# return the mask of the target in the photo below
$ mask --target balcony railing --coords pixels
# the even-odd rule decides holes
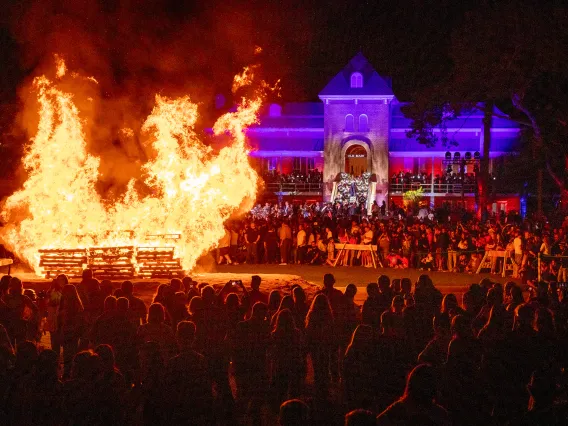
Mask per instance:
[[[266,183],[265,188],[266,192],[274,193],[278,193],[280,192],[284,193],[305,194],[321,194],[323,191],[323,183],[280,183],[274,182],[272,183]]]
[[[472,194],[476,192],[477,188],[476,184],[472,183],[460,184],[462,183],[456,183],[434,184],[432,189],[432,184],[428,183],[390,183],[390,194],[403,193],[412,190],[416,190],[421,187],[424,193],[451,194],[461,194],[463,189],[463,194]]]

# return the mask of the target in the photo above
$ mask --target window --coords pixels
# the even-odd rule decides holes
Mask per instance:
[[[369,130],[368,127],[368,116],[365,114],[361,114],[359,117],[359,131],[362,132],[366,132]]]
[[[362,88],[363,86],[363,78],[362,74],[358,72],[355,72],[351,74],[351,88]]]
[[[345,118],[345,127],[344,131],[350,132],[354,131],[354,117],[352,114],[348,114]]]

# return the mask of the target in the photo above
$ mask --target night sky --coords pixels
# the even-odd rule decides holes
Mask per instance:
[[[107,97],[127,93],[145,96],[145,91],[183,91],[191,87],[190,93],[205,102],[216,94],[228,91],[231,77],[248,63],[261,62],[266,81],[282,80],[282,101],[316,100],[318,91],[360,50],[364,53],[381,74],[392,76],[398,98],[411,98],[414,92],[447,73],[449,65],[447,53],[450,35],[471,5],[480,2],[444,0],[430,2],[414,0],[384,1],[345,1],[311,2],[293,0],[273,1],[244,0],[206,2],[170,0],[132,1],[43,0],[6,3],[0,34],[0,45],[3,62],[1,70],[0,87],[5,101],[14,99],[17,87],[29,76],[46,66],[54,52],[63,53],[72,67],[97,76]],[[255,45],[264,48],[260,56],[254,56]]]

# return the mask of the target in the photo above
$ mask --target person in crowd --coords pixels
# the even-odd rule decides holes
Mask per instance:
[[[28,329],[34,326],[32,319],[38,314],[38,307],[29,297],[24,294],[23,284],[19,278],[15,277],[11,277],[9,281],[8,292],[4,296],[3,301],[5,305],[5,310],[6,314],[5,325],[7,331],[13,344],[19,341],[26,341],[26,336],[30,334]]]
[[[350,412],[345,415],[345,426],[376,426],[376,415],[371,411],[363,409],[357,409]]]
[[[64,371],[64,377],[69,377],[71,370],[73,360],[79,349],[79,341],[85,334],[88,327],[82,302],[75,286],[67,283],[62,289],[61,301],[58,312],[57,321],[57,332],[63,349]]]
[[[287,220],[284,220],[279,230],[280,254],[281,265],[287,265],[289,262],[289,258],[292,246],[292,231]]]
[[[298,399],[292,399],[286,401],[281,404],[279,412],[278,423],[279,426],[302,426],[309,425],[311,421],[310,410],[309,405]]]
[[[68,279],[66,275],[61,274],[54,279],[46,295],[47,302],[46,311],[46,319],[42,331],[50,333],[50,338],[51,348],[57,355],[59,357],[61,350],[61,345],[57,331],[57,320],[59,307],[61,300],[63,287],[68,284]]]
[[[284,309],[278,313],[271,336],[272,380],[272,385],[275,391],[275,397],[278,404],[287,399],[299,396],[305,374],[305,364],[303,355],[304,349],[304,343],[301,331],[296,327],[292,313],[289,309]]]
[[[334,318],[330,304],[326,295],[320,293],[314,299],[306,318],[306,346],[311,357],[314,373],[314,383],[316,390],[316,394],[323,398],[327,396],[329,384],[330,371],[333,375],[333,369],[336,367],[331,364],[338,360],[334,353],[338,350],[337,339],[335,333]]]
[[[446,363],[448,347],[451,341],[450,324],[450,318],[446,315],[436,315],[433,319],[433,326],[435,334],[434,336],[419,355],[418,358],[418,362],[429,364],[435,367],[440,367]]]
[[[235,374],[235,379],[237,386],[238,398],[247,400],[254,399],[258,399],[262,397],[262,390],[266,388],[268,381],[268,357],[267,359],[271,333],[270,324],[267,318],[267,305],[261,302],[258,302],[253,306],[250,318],[237,324],[234,334],[230,336],[231,356],[233,362]]]
[[[247,248],[247,263],[252,264],[258,263],[258,243],[260,240],[260,233],[256,226],[255,222],[252,222],[248,228],[245,233],[245,240]]]
[[[230,255],[231,237],[231,232],[226,226],[224,231],[225,231],[223,236],[219,242],[217,263],[220,265],[225,261],[229,266],[233,263]]]
[[[129,303],[129,316],[133,324],[137,329],[139,325],[146,323],[147,317],[147,309],[145,304],[140,298],[136,297],[133,293],[133,289],[134,287],[132,281],[124,281],[121,286],[123,293],[124,297],[128,299]]]
[[[250,290],[247,291],[244,287],[245,297],[246,302],[249,308],[249,313],[256,303],[260,302],[261,303],[268,304],[268,298],[267,294],[261,291],[260,288],[262,280],[259,275],[253,275],[251,278]]]
[[[308,242],[307,238],[307,234],[302,224],[300,224],[298,228],[298,232],[296,238],[296,257],[295,262],[298,264],[302,264],[305,262],[305,258],[307,253],[307,244]]]
[[[278,311],[281,302],[282,296],[282,295],[279,291],[275,290],[274,290],[270,292],[268,299],[268,303],[267,308],[268,308],[267,317],[271,319]]]
[[[166,317],[164,307],[158,303],[153,303],[148,310],[148,322],[139,326],[137,332],[137,340],[142,343],[149,342],[156,342],[160,348],[160,349],[164,362],[171,358],[175,352],[175,337],[172,328],[165,321]]]
[[[435,402],[437,390],[436,384],[440,382],[434,368],[425,364],[420,364],[413,369],[408,376],[404,393],[400,399],[391,405],[377,417],[377,426],[430,424],[444,426],[451,424],[450,418],[447,411]]]
[[[373,408],[376,403],[375,398],[376,392],[380,382],[379,367],[377,364],[375,332],[371,326],[367,325],[359,325],[353,333],[351,341],[348,346],[343,360],[343,374],[342,372],[344,395],[349,409],[364,408]]]
[[[305,319],[309,310],[309,306],[307,302],[307,298],[306,294],[304,290],[300,285],[295,285],[292,290],[293,302],[293,313],[296,326],[303,331],[305,323]]]
[[[164,411],[166,424],[211,424],[213,416],[213,402],[212,387],[208,371],[208,364],[204,357],[193,349],[196,333],[196,327],[194,323],[189,321],[182,321],[177,324],[176,337],[180,353],[168,361],[162,385],[164,389],[168,389],[168,397],[165,401]]]

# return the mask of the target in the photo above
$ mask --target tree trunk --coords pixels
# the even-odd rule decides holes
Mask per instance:
[[[537,122],[535,117],[530,113],[523,103],[524,93],[514,93],[512,96],[512,102],[515,108],[522,112],[530,121],[533,132],[532,153],[533,160],[537,168],[537,214],[542,217],[543,211],[542,205],[543,193],[543,163],[542,159],[544,146],[543,139],[540,127]]]
[[[489,161],[491,142],[491,132],[493,113],[493,102],[486,102],[484,107],[483,128],[483,143],[479,167],[479,171],[477,176],[478,196],[479,204],[478,213],[478,217],[481,218],[487,208],[487,205],[489,201],[489,169],[490,159]]]

